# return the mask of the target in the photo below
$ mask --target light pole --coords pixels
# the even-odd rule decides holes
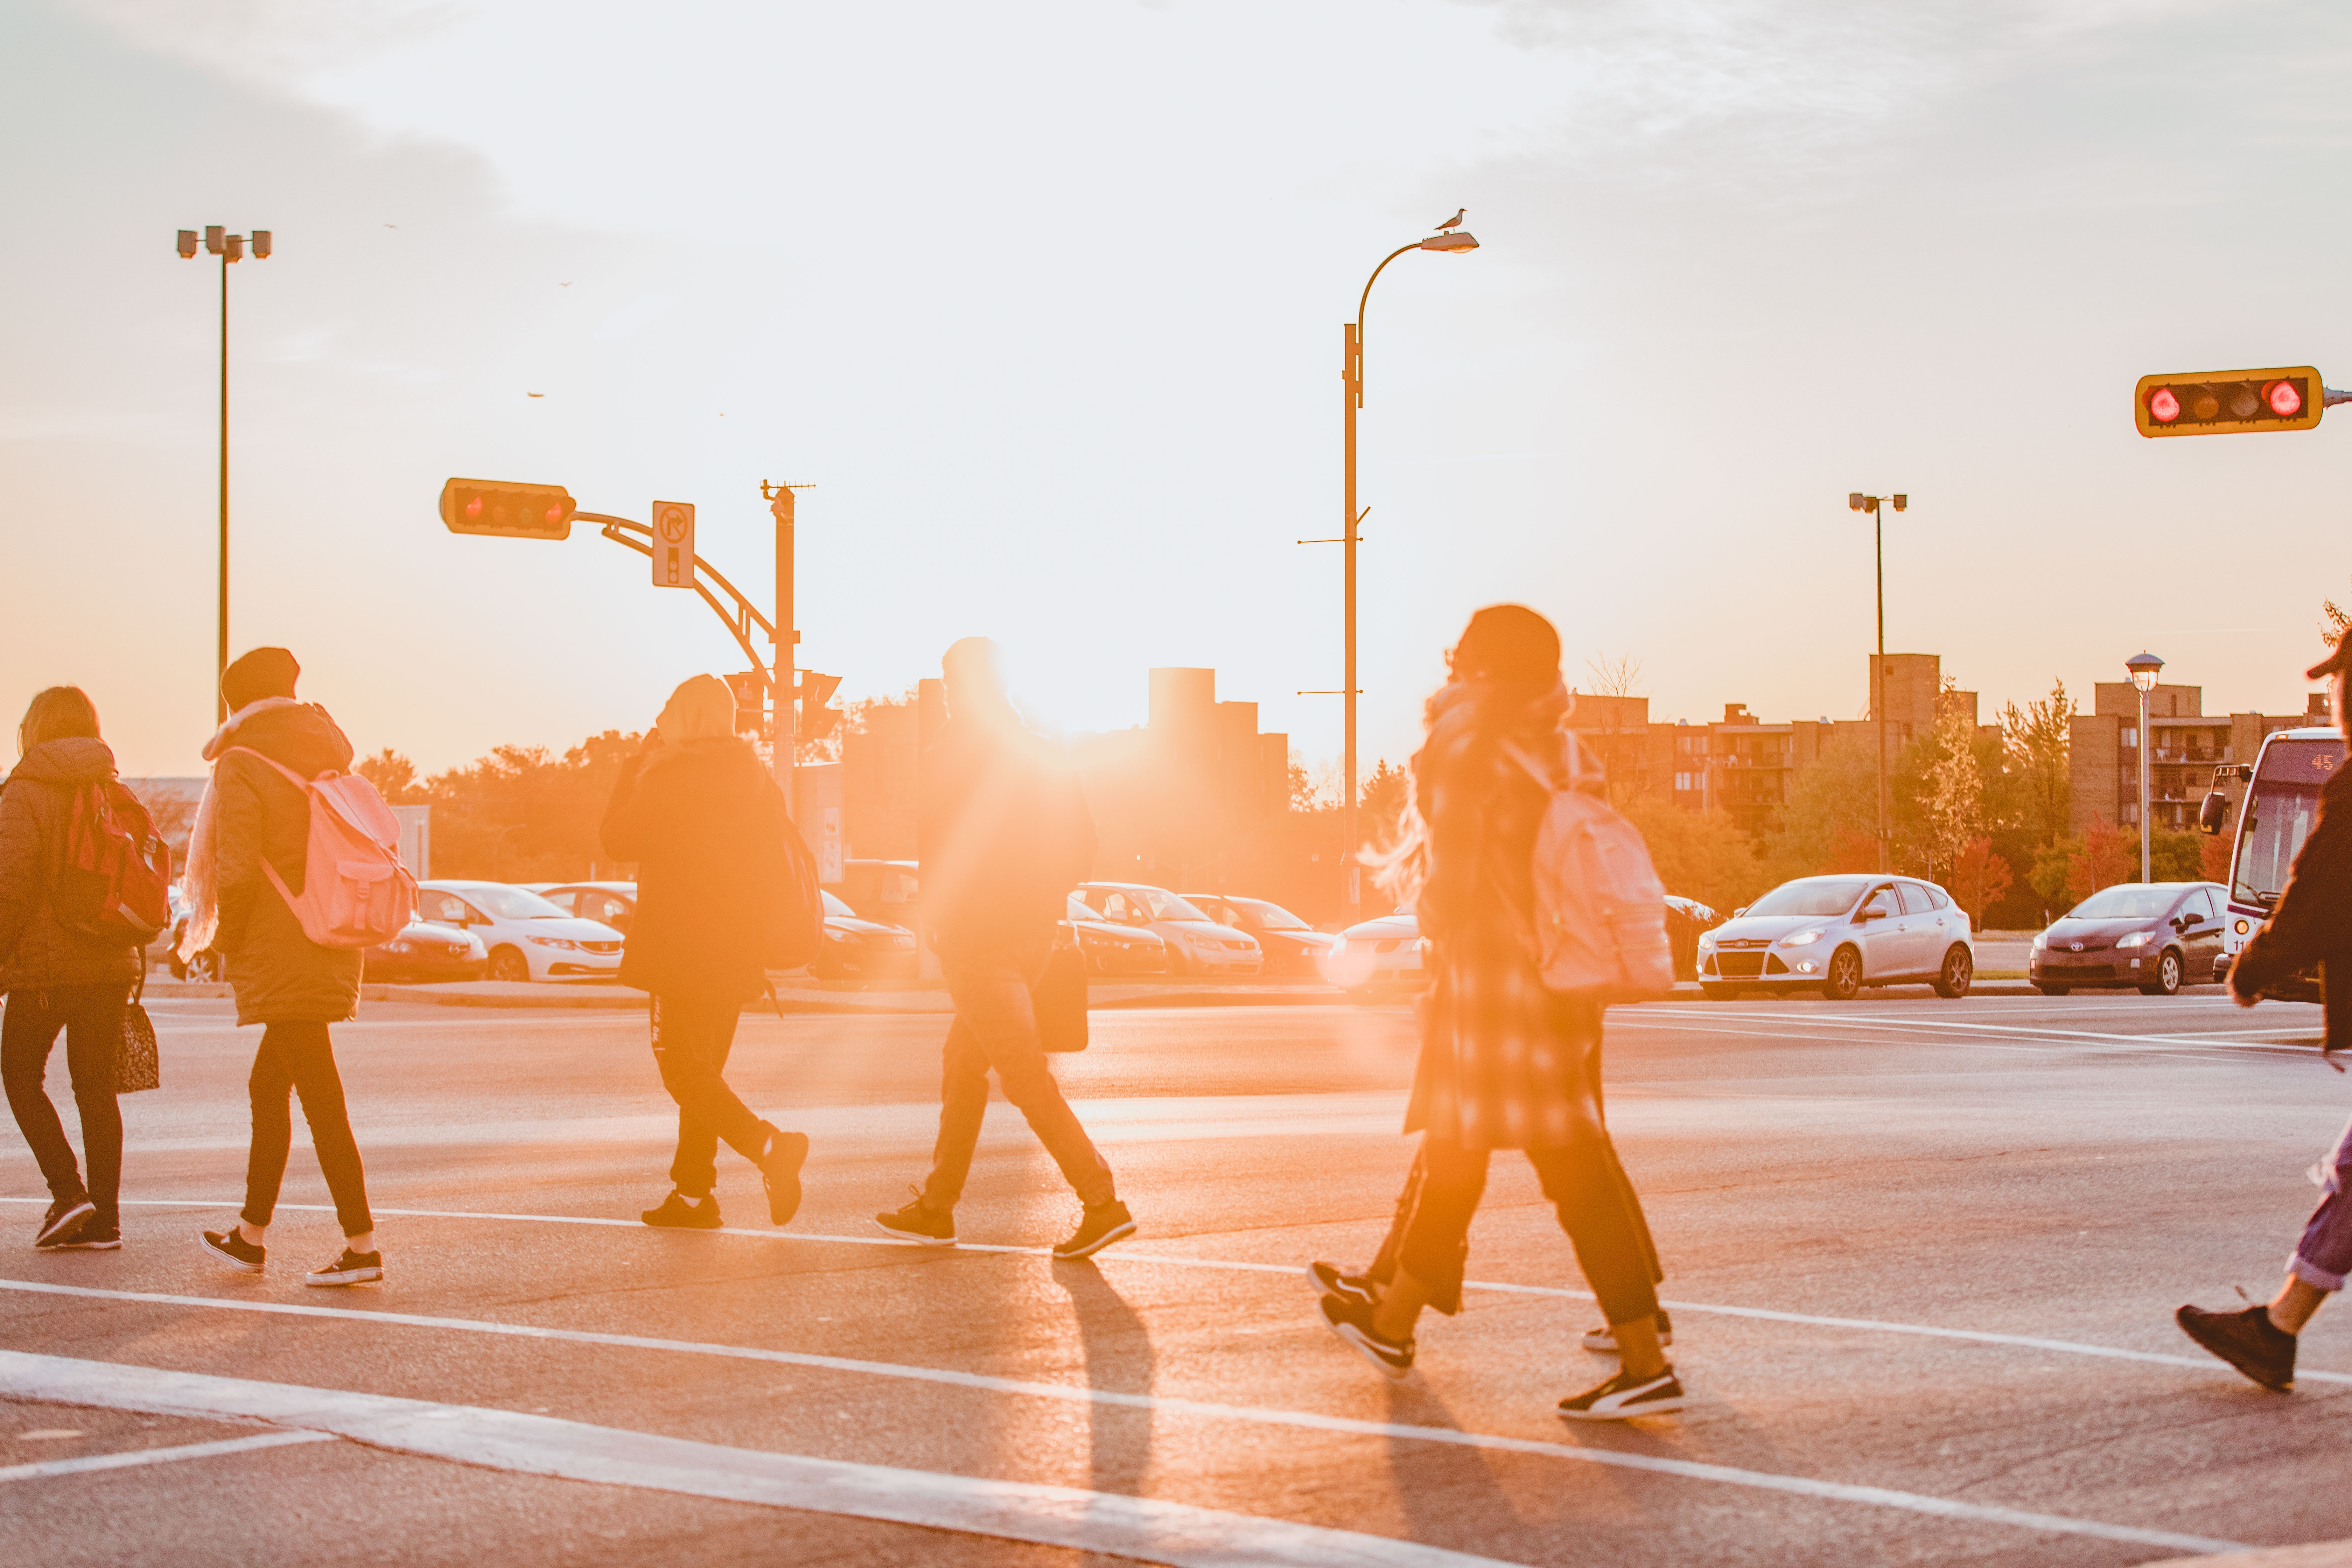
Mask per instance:
[[[1885,497],[1850,491],[1849,510],[1867,512],[1874,520],[1877,651],[1873,666],[1872,703],[1878,728],[1877,807],[1878,872],[1884,874],[1891,871],[1891,834],[1887,744],[1888,724],[1885,697],[1885,657],[1884,603],[1883,534],[1883,500],[1899,513],[1907,508],[1907,494],[1898,493]]]
[[[1342,837],[1343,904],[1349,925],[1361,917],[1360,878],[1357,856],[1358,769],[1357,748],[1357,531],[1362,516],[1356,504],[1357,414],[1363,398],[1363,323],[1371,286],[1388,264],[1408,251],[1465,252],[1479,247],[1475,237],[1459,227],[1465,213],[1460,211],[1435,234],[1391,251],[1373,270],[1363,289],[1356,320],[1343,326],[1343,534],[1339,539],[1300,542],[1341,542],[1344,547],[1343,768]]]
[[[2149,698],[2165,661],[2146,651],[2124,662],[2131,682],[2138,693],[2139,823],[2141,844],[2141,882],[2151,881],[2151,845],[2153,826],[2150,816],[2150,737],[2148,729]]]
[[[203,232],[203,248],[222,258],[220,307],[218,522],[218,594],[216,658],[216,722],[225,722],[227,716],[226,700],[219,687],[228,661],[229,632],[228,374],[228,266],[242,259],[247,251],[247,236],[226,234],[222,226],[207,226]],[[191,229],[176,232],[176,253],[184,259],[193,259],[198,252],[198,233]],[[250,234],[251,252],[256,258],[268,258],[272,253],[272,231],[256,229]]]

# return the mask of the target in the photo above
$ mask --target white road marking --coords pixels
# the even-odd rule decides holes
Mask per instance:
[[[1122,1495],[822,1459],[708,1444],[516,1412],[0,1351],[0,1393],[21,1398],[152,1413],[268,1421],[301,1429],[214,1448],[347,1438],[368,1447],[512,1472],[864,1518],[1068,1547],[1181,1568],[1227,1568],[1245,1563],[1296,1568],[1494,1568],[1498,1560],[1393,1539]]]
[[[1804,1023],[1850,1030],[1868,1029],[1933,1035],[1953,1030],[2061,1043],[2077,1040],[2109,1045],[2233,1051],[2271,1050],[2306,1055],[2305,1048],[2293,1046],[2238,1045],[2205,1038],[2162,1034],[2129,1034],[2029,1026],[1973,1023],[1962,1020],[1911,1021],[1882,1016],[1833,1018],[1819,1014],[1803,1015]],[[1653,1021],[1663,1017],[1788,1022],[1791,1016],[1773,1013],[1663,1009],[1644,1021],[1654,1027],[1669,1026]],[[1636,1023],[1629,1018],[1611,1022]]]
[[[1640,1454],[1434,1427],[1379,1422],[1310,1413],[1021,1380],[950,1370],[772,1349],[391,1311],[107,1289],[0,1278],[0,1289],[72,1298],[404,1326],[550,1342],[725,1358],[951,1386],[990,1393],[1131,1408],[1258,1425],[1535,1455],[1828,1500],[1855,1502],[1953,1520],[2205,1552],[2241,1549],[2232,1542],[1864,1486]]]
[[[37,1479],[197,1459],[300,1444],[332,1441],[334,1435],[315,1431],[288,1431],[169,1447],[112,1453],[0,1467],[0,1483]],[[120,1408],[105,1402],[91,1400],[73,1403]]]

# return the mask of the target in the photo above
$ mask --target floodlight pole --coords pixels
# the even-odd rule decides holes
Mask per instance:
[[[1886,676],[1884,602],[1883,502],[1890,502],[1897,512],[1907,509],[1907,493],[1897,493],[1884,497],[1859,492],[1849,493],[1849,510],[1866,512],[1873,518],[1876,614],[1876,656],[1873,663],[1871,689],[1878,731],[1877,797],[1877,871],[1883,875],[1891,873],[1891,808],[1888,765],[1888,722],[1885,688]]]
[[[225,723],[228,713],[226,694],[220,690],[228,660],[229,637],[229,407],[228,266],[242,259],[247,249],[247,236],[226,234],[223,226],[208,226],[203,230],[202,247],[221,258],[219,327],[218,518],[218,565],[215,681],[216,723]],[[256,228],[250,235],[251,254],[257,259],[268,259],[272,254],[272,231]],[[200,245],[196,230],[179,230],[176,237],[176,252],[183,259],[194,259]]]

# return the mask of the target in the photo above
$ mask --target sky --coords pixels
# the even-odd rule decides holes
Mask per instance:
[[[392,746],[427,769],[649,721],[677,680],[743,664],[717,617],[585,526],[562,543],[450,535],[435,507],[449,476],[564,484],[584,508],[644,520],[656,499],[697,505],[700,553],[766,605],[774,544],[761,481],[797,481],[800,661],[842,677],[844,699],[903,692],[961,636],[998,637],[1035,712],[1073,731],[1143,722],[1149,667],[1205,666],[1314,764],[1340,748],[1340,678],[1339,550],[1340,491],[1339,334],[1377,261],[1463,206],[1478,251],[1401,257],[1370,298],[1360,441],[1362,767],[1411,752],[1446,647],[1479,605],[1525,601],[1560,626],[1570,683],[1630,657],[1660,719],[1859,717],[1874,625],[1872,538],[1848,491],[1908,492],[1884,541],[1888,647],[1932,653],[1986,708],[2112,679],[2145,647],[2217,710],[2301,711],[2322,600],[2352,582],[2352,406],[2307,434],[2144,441],[2129,406],[2140,374],[2307,363],[2352,386],[2352,325],[2332,275],[2352,224],[2352,7],[2147,1],[1496,0],[625,5],[601,0],[18,0],[0,11],[0,714],[58,681],[91,691],[126,774],[194,773],[213,721],[220,263],[173,253],[179,227],[270,228],[277,254],[230,271],[233,647],[283,644],[363,752]]]

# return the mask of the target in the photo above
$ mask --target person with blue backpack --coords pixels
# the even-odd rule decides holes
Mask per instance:
[[[1584,1342],[1620,1355],[1618,1373],[1556,1406],[1567,1420],[1620,1420],[1683,1409],[1686,1396],[1664,1352],[1656,1284],[1663,1278],[1639,1201],[1603,1121],[1599,1071],[1602,1009],[1609,997],[1655,994],[1672,982],[1662,895],[1635,835],[1595,796],[1604,786],[1562,727],[1572,701],[1559,677],[1559,638],[1547,619],[1522,605],[1503,605],[1477,611],[1449,657],[1450,679],[1427,703],[1428,742],[1412,761],[1417,813],[1382,873],[1383,886],[1415,909],[1435,973],[1404,1129],[1423,1136],[1381,1267],[1360,1276],[1322,1261],[1310,1268],[1325,1325],[1391,1378],[1407,1375],[1416,1358],[1415,1327],[1423,1310],[1460,1310],[1469,1225],[1480,1203],[1493,1152],[1516,1148],[1528,1156],[1603,1311],[1607,1331]],[[1584,853],[1587,882],[1616,879],[1633,896],[1588,912],[1639,918],[1582,921],[1593,930],[1560,930],[1560,860]]]

